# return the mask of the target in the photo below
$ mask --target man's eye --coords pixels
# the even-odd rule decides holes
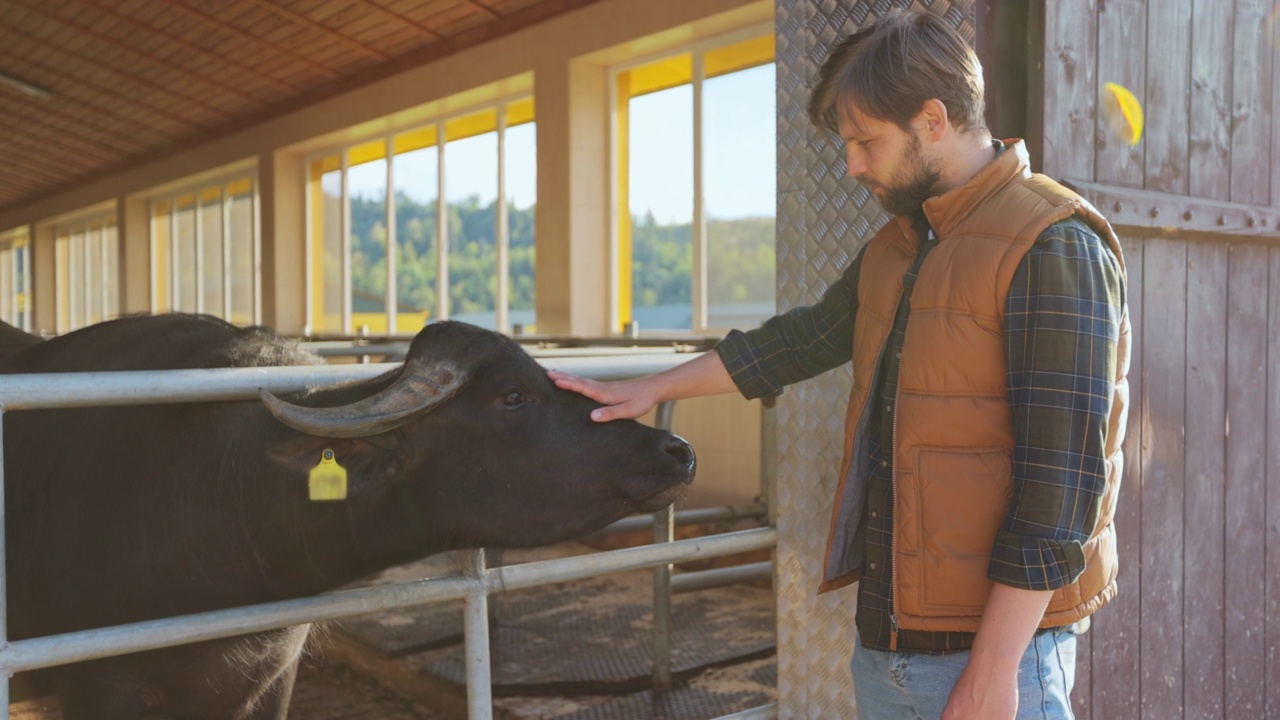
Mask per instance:
[[[507,392],[502,399],[503,404],[508,407],[514,407],[523,404],[525,400],[524,395],[519,391],[513,390]]]

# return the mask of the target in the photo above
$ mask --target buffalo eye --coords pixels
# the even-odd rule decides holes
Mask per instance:
[[[505,407],[512,408],[520,406],[526,402],[525,394],[518,390],[513,389],[505,392],[502,397],[502,403]]]

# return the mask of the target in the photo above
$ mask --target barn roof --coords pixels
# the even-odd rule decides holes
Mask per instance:
[[[0,6],[0,127],[0,209],[24,203],[200,143],[590,4],[597,0],[221,0],[213,3],[190,0],[13,0]]]

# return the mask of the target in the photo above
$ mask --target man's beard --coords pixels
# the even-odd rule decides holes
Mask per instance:
[[[904,164],[899,172],[895,173],[892,185],[880,185],[884,193],[880,201],[884,209],[889,213],[900,216],[907,216],[919,214],[925,201],[939,193],[940,175],[935,162],[924,159],[919,138],[913,136],[904,158]]]

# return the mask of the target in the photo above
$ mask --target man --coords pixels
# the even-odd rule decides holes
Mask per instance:
[[[894,12],[836,46],[821,69],[808,106],[814,125],[840,133],[845,145],[848,174],[861,180],[896,217],[874,236],[816,305],[790,310],[748,333],[733,331],[711,353],[662,374],[625,382],[597,383],[554,372],[555,383],[597,399],[596,421],[639,416],[659,401],[738,390],[748,397],[775,396],[785,386],[852,360],[854,375],[822,592],[858,581],[856,624],[860,646],[853,654],[852,671],[861,720],[912,718],[1070,718],[1076,633],[1084,631],[1089,616],[1114,596],[1117,560],[1112,522],[1119,485],[1127,392],[1128,327],[1122,254],[1110,226],[1088,203],[1048,178],[1032,174],[1022,141],[994,141],[984,125],[981,64],[962,39],[937,16]]]

